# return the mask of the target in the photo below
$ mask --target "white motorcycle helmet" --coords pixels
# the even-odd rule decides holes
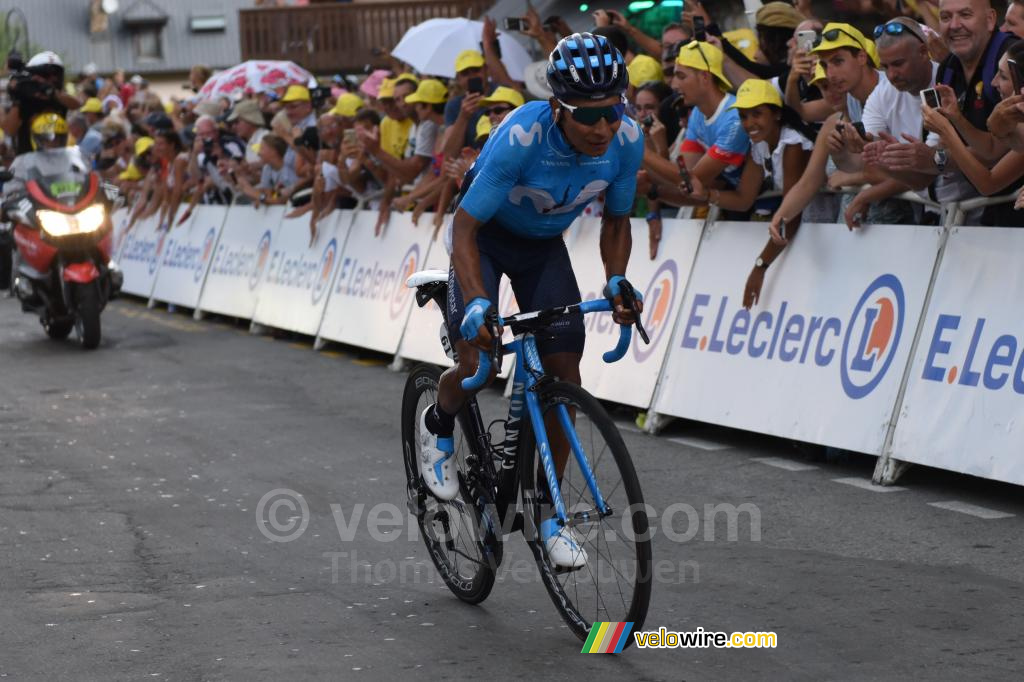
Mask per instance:
[[[61,58],[55,53],[51,51],[43,51],[33,56],[26,64],[26,69],[31,73],[43,76],[59,76],[63,82],[65,68]]]

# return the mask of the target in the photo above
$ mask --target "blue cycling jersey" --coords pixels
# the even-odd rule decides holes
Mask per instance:
[[[644,146],[641,129],[632,119],[625,116],[605,155],[594,157],[579,154],[572,149],[554,120],[550,104],[545,101],[533,101],[517,108],[493,131],[467,177],[469,186],[459,206],[484,224],[493,221],[511,233],[528,238],[550,238],[561,234],[600,192],[606,192],[604,212],[610,215],[627,215],[632,211],[637,177],[642,161]]]

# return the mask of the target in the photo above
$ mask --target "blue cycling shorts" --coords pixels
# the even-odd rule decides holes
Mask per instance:
[[[581,296],[565,244],[561,236],[548,239],[530,239],[513,234],[492,222],[482,226],[477,235],[482,278],[488,299],[497,306],[499,299],[499,284],[503,274],[508,276],[520,311],[525,312],[572,304],[580,302]],[[582,314],[577,312],[557,320],[547,331],[536,335],[538,350],[541,356],[559,352],[584,353],[585,335]],[[465,312],[462,292],[453,268],[449,270],[448,304],[449,336],[453,344],[462,337],[459,327]]]

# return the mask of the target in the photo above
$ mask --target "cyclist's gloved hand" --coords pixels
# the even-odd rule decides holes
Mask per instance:
[[[623,275],[614,275],[608,280],[603,292],[604,296],[613,303],[613,319],[617,324],[626,325],[633,324],[635,320],[634,312],[628,308],[622,298],[623,284],[632,289],[632,285]],[[633,296],[635,297],[637,312],[643,312],[643,297],[640,291],[633,289]]]
[[[493,337],[486,321],[489,312],[493,311],[493,304],[487,299],[483,297],[476,297],[466,305],[464,317],[460,325],[460,331],[463,338],[481,348],[489,350],[493,342]]]

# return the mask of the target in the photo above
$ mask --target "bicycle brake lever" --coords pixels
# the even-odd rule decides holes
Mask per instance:
[[[636,329],[644,343],[649,345],[650,341],[649,337],[642,323],[640,313],[637,308],[637,304],[635,292],[631,284],[626,281],[620,282],[620,292],[624,305],[633,312]]]

